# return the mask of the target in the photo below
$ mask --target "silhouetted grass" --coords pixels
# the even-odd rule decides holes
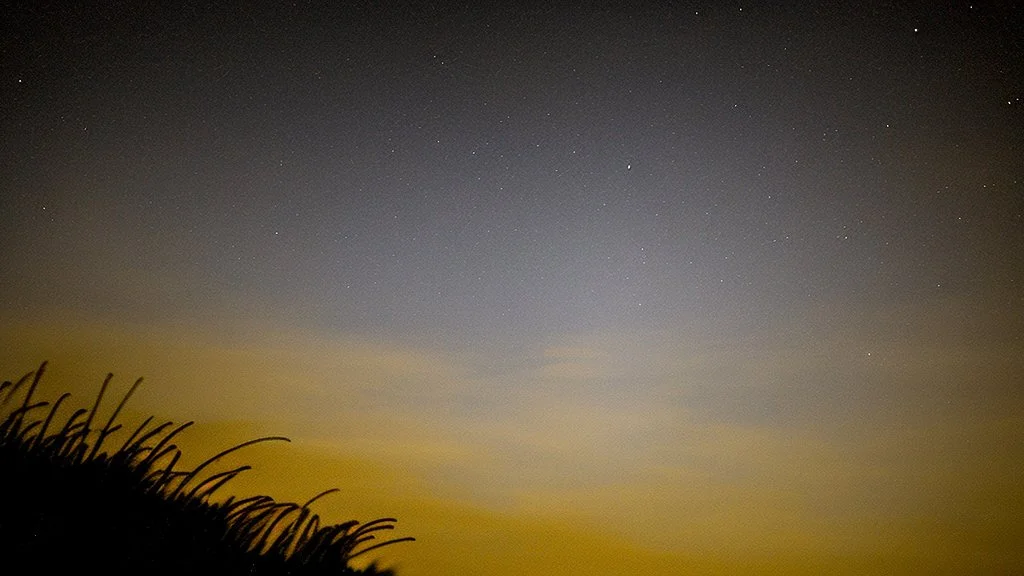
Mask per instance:
[[[8,413],[0,424],[0,573],[11,573],[12,565],[28,566],[38,573],[82,573],[96,568],[102,574],[219,574],[289,574],[293,575],[348,574],[392,574],[373,565],[361,571],[349,566],[352,559],[377,548],[414,538],[375,541],[379,532],[392,529],[395,518],[325,525],[309,506],[318,499],[337,490],[326,490],[300,505],[263,496],[212,501],[213,494],[250,466],[243,466],[203,476],[203,472],[223,456],[253,444],[288,438],[262,437],[228,448],[190,470],[175,469],[182,454],[173,440],[194,423],[153,425],[153,417],[146,418],[115,451],[105,451],[105,441],[122,426],[115,420],[143,379],[136,381],[101,428],[94,428],[97,411],[113,375],[107,375],[91,409],[77,409],[62,423],[56,414],[71,394],[62,394],[55,402],[35,401],[34,394],[46,367],[45,363],[15,382],[5,381],[0,386],[0,409]]]

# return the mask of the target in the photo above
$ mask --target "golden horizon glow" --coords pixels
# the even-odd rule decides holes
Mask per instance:
[[[300,501],[325,488],[340,487],[341,493],[319,503],[319,511],[330,521],[397,516],[396,536],[412,535],[419,540],[370,555],[410,576],[478,571],[495,575],[557,571],[602,574],[653,573],[821,573],[957,572],[966,553],[996,566],[1013,564],[1009,544],[1022,532],[1014,519],[1024,513],[1022,491],[1011,479],[1023,469],[1017,449],[1024,437],[1017,414],[931,407],[917,415],[864,414],[864,422],[744,422],[666,402],[657,395],[615,399],[560,395],[546,380],[599,386],[609,359],[592,337],[588,346],[542,347],[544,361],[505,403],[474,411],[454,406],[478,394],[493,375],[480,376],[444,350],[262,331],[255,340],[215,346],[213,333],[199,330],[195,347],[170,330],[69,322],[63,324],[24,322],[6,326],[0,364],[27,372],[43,356],[51,361],[41,392],[72,389],[79,403],[91,398],[106,370],[116,372],[113,391],[144,375],[147,381],[129,406],[125,419],[152,413],[177,421],[199,421],[182,441],[187,457],[201,459],[226,446],[260,435],[283,434],[293,439],[290,445],[254,447],[235,458],[257,468],[229,485],[229,492],[265,493],[281,500]],[[750,371],[798,374],[805,359],[749,349]],[[917,359],[901,356],[900,366],[917,366],[927,378],[949,369],[922,344]],[[1020,364],[999,353],[967,348],[958,353],[957,363],[971,370],[970,354],[980,354],[979,362],[1002,358],[1008,375]],[[675,358],[672,369],[707,374],[707,351],[688,360]],[[550,370],[565,362],[591,363],[589,369]],[[735,369],[736,355],[720,350]],[[775,356],[784,364],[763,365]]]

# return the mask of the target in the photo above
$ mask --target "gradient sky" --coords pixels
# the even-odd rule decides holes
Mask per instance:
[[[260,468],[237,485],[300,501],[331,485],[346,489],[321,505],[335,521],[398,516],[398,535],[419,539],[379,553],[404,576],[456,574],[905,573],[955,574],[1024,572],[1024,189],[1024,15],[1012,2],[684,3],[642,9],[445,7],[391,3],[219,3],[81,4],[18,2],[7,11],[0,53],[0,369],[12,379],[49,359],[51,392],[72,388],[84,403],[110,370],[125,389],[139,375],[149,382],[134,401],[136,413],[200,421],[192,437],[198,457],[258,434],[288,434],[292,445],[254,448],[247,457]]]

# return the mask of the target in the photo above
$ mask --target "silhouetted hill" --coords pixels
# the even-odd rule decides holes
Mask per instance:
[[[393,529],[394,518],[326,525],[309,509],[314,500],[335,490],[325,491],[303,504],[279,502],[268,496],[212,501],[212,495],[249,466],[203,475],[208,466],[228,453],[258,442],[288,439],[277,437],[258,438],[223,451],[189,471],[175,469],[181,454],[173,440],[193,423],[153,425],[149,417],[111,452],[104,448],[110,434],[121,428],[115,418],[142,381],[138,379],[102,427],[94,420],[111,376],[106,379],[91,409],[77,409],[63,421],[56,416],[70,395],[66,393],[52,403],[32,398],[46,367],[45,363],[16,382],[6,381],[0,386],[0,408],[7,414],[0,424],[0,556],[4,564],[26,566],[45,574],[98,569],[101,574],[138,574],[297,575],[392,574],[373,565],[361,571],[350,567],[350,559],[368,551],[412,538],[375,541],[379,531]]]

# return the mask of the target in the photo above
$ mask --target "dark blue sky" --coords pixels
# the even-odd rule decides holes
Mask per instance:
[[[5,259],[15,271],[31,265],[38,273],[8,285],[9,301],[35,306],[59,295],[108,312],[150,315],[206,314],[236,297],[340,328],[431,331],[442,324],[447,333],[587,329],[622,323],[674,323],[715,305],[758,314],[788,313],[794,303],[931,297],[943,292],[972,296],[996,283],[1011,291],[1020,271],[1020,49],[1012,11],[955,4],[918,9],[880,6],[812,9],[726,5],[642,10],[357,9],[325,5],[235,9],[197,5],[156,10],[93,7],[72,11],[23,10],[5,56],[6,231],[32,230]],[[125,302],[120,288],[58,281],[60,266],[38,271],[41,253],[59,253],[104,275],[118,272],[162,279],[151,302]],[[64,285],[38,289],[42,276]]]

